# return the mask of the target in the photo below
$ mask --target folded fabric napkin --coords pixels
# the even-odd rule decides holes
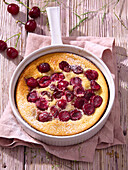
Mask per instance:
[[[90,139],[80,144],[75,145],[71,146],[61,147],[55,146],[51,146],[41,142],[29,136],[21,127],[15,118],[13,114],[9,102],[4,112],[1,117],[0,122],[0,145],[4,147],[9,147],[11,148],[20,145],[22,145],[30,147],[43,147],[46,151],[59,157],[60,158],[79,161],[92,162],[93,160],[94,154],[96,149],[100,149],[119,144],[123,144],[125,143],[125,139],[120,126],[120,110],[118,100],[118,95],[116,70],[115,57],[113,53],[112,52],[114,48],[114,38],[109,38],[89,37],[64,37],[63,39],[63,43],[66,44],[76,45],[77,46],[82,47],[87,50],[88,50],[102,59],[106,64],[109,68],[114,78],[116,86],[116,96],[113,108],[107,121],[103,128],[94,136]],[[51,40],[49,36],[44,36],[31,33],[28,36],[27,40],[26,51],[25,56],[34,51],[45,46],[47,46],[51,44]]]

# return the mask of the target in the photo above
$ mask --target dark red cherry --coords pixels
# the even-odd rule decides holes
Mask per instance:
[[[57,73],[55,73],[51,75],[51,80],[54,81],[58,81],[59,79],[59,74]]]
[[[91,89],[87,89],[89,90],[85,90],[85,95],[84,96],[86,100],[87,100],[91,99],[89,98],[95,95],[93,90]]]
[[[37,24],[36,26],[36,21],[34,20],[28,20],[25,25],[25,29],[29,32],[31,32],[35,31]]]
[[[95,108],[99,107],[102,103],[103,100],[101,96],[95,95],[96,96],[92,96],[90,99],[90,103],[94,105]]]
[[[48,100],[52,101],[52,94],[51,93],[47,91],[44,91],[40,93],[42,94],[40,95],[45,96],[46,95],[49,99]]]
[[[69,102],[71,102],[73,100],[74,96],[73,92],[68,90],[65,91],[66,100]]]
[[[60,91],[59,92],[58,90],[54,92],[53,95],[54,98],[57,99],[61,98],[64,94],[64,92]]]
[[[50,86],[50,90],[53,91],[57,90],[57,88],[55,84],[51,84]]]
[[[82,109],[83,105],[88,102],[87,101],[84,97],[80,97],[76,98],[76,100],[74,102],[74,107],[80,109]]]
[[[67,101],[64,99],[62,99],[57,102],[58,107],[62,108],[60,109],[65,109],[67,104]]]
[[[65,90],[69,84],[69,82],[63,80],[59,82],[58,83],[57,88],[60,90]]]
[[[84,75],[85,73],[85,75],[88,79],[89,80],[96,80],[98,76],[98,75],[97,71],[93,70],[88,69],[90,70],[85,71]]]
[[[88,103],[86,104],[84,104],[83,107],[83,111],[85,115],[90,115],[94,113],[95,112],[95,108],[92,104]]]
[[[91,85],[91,89],[96,91],[100,89],[101,87],[95,80],[91,80],[90,87]]]
[[[75,86],[73,85],[77,86],[80,86],[82,82],[82,80],[78,77],[75,77],[71,78],[70,82],[71,83],[69,84]]]
[[[65,61],[61,61],[59,64],[59,68],[64,71],[66,72],[70,72],[71,68],[71,66]]]
[[[43,76],[38,82],[40,87],[44,88],[50,85],[51,81],[49,76]]]
[[[82,67],[77,65],[72,65],[74,66],[71,66],[72,71],[76,74],[80,74],[83,73],[83,68]]]
[[[43,112],[39,114],[38,119],[38,120],[42,122],[46,122],[52,119],[52,118],[48,112]]]
[[[12,3],[8,5],[7,10],[7,11],[13,15],[17,15],[19,12],[19,6],[16,4]]]
[[[62,74],[64,73],[55,73],[51,75],[51,80],[54,81],[60,81],[64,79],[66,77]]]
[[[78,97],[80,97],[84,96],[84,94],[85,92],[83,87],[81,86],[74,86],[74,90],[73,88],[74,92],[74,95]]]
[[[75,109],[71,111],[70,114],[71,120],[79,120],[82,116],[81,111],[80,111],[76,109]]]
[[[28,102],[34,102],[35,103],[38,99],[38,97],[36,91],[33,91],[29,93],[27,97]]]
[[[59,114],[59,119],[62,121],[68,121],[70,119],[70,115],[68,111],[61,111]]]
[[[18,57],[18,51],[14,48],[13,47],[9,47],[9,49],[8,47],[6,52],[8,57],[12,59],[16,59],[14,58]]]
[[[47,63],[42,63],[38,66],[38,70],[42,73],[48,72],[50,69],[50,65]]]
[[[36,6],[32,7],[32,8],[29,12],[29,16],[32,18],[36,18],[40,17],[40,9]]]
[[[35,88],[39,85],[38,84],[37,80],[32,77],[31,77],[27,79],[26,80],[27,87],[28,86],[31,88]]]
[[[0,40],[0,51],[5,51],[3,50],[7,49],[7,43],[2,40]]]
[[[43,111],[48,109],[48,101],[44,98],[40,98],[40,99],[36,101],[36,107],[41,110],[43,110]]]
[[[61,81],[61,80],[65,79],[65,77],[63,73],[58,73],[59,75],[59,81]]]
[[[59,114],[59,113],[58,109],[54,106],[53,105],[50,109],[50,113],[52,114],[54,118],[57,118]]]

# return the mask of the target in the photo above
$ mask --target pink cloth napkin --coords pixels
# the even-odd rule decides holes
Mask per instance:
[[[114,78],[116,86],[116,97],[115,102],[110,115],[106,123],[102,129],[94,136],[90,139],[80,144],[69,146],[64,147],[52,146],[48,145],[30,137],[21,127],[15,118],[13,114],[9,102],[4,112],[1,117],[0,122],[0,145],[4,147],[12,148],[19,145],[22,145],[30,147],[42,147],[47,151],[52,154],[55,155],[60,158],[71,160],[83,161],[88,162],[92,162],[93,160],[94,154],[96,149],[100,149],[109,147],[114,145],[121,144],[125,144],[125,139],[120,126],[120,110],[118,101],[117,84],[115,57],[112,51],[114,48],[114,39],[112,38],[87,37],[86,37],[64,37],[62,41],[66,44],[70,44],[82,47],[88,50],[96,55],[102,59],[106,64],[109,68]],[[51,40],[49,36],[44,36],[31,33],[28,36],[27,40],[26,51],[25,56],[26,56],[30,53],[42,47],[47,46],[51,44]]]

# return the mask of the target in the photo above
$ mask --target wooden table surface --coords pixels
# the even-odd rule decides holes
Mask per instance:
[[[61,27],[63,36],[69,36],[69,32],[75,25],[79,23],[80,19],[87,17],[77,28],[73,30],[70,36],[76,36],[80,35],[106,37],[115,37],[116,43],[116,53],[118,73],[119,97],[121,110],[120,121],[122,128],[128,144],[127,126],[128,118],[128,104],[128,59],[127,53],[128,39],[128,0],[64,0],[60,1],[54,0],[38,0],[40,1],[32,0],[22,0],[22,2],[30,7],[30,8],[35,5],[39,6],[43,10],[45,10],[46,6],[54,6],[59,5],[61,8]],[[66,170],[93,170],[128,170],[128,160],[127,145],[122,146],[116,146],[96,151],[93,163],[78,162],[60,159],[48,153],[43,149],[31,149],[27,147],[20,146],[13,149],[9,149],[0,147],[0,170],[6,169],[9,170],[49,170],[53,169]],[[21,35],[18,44],[17,48],[20,54],[18,58],[14,60],[9,60],[4,54],[0,54],[0,95],[1,93],[0,102],[0,108],[1,116],[6,106],[8,101],[8,92],[10,79],[13,72],[18,64],[21,60],[24,54],[25,50],[27,33],[24,28],[24,25],[18,24],[17,25],[16,20],[20,20],[25,23],[28,19],[28,9],[20,4],[20,13],[14,17],[10,15],[7,11],[7,5],[4,4],[2,0],[0,2],[0,39],[5,40],[15,34],[21,32]],[[46,13],[42,13],[40,18],[36,19],[38,26],[35,32],[39,34],[50,35],[48,26],[47,21]],[[8,41],[8,46],[14,46],[16,41],[17,36]],[[15,0],[8,0],[9,4],[11,2],[19,3]],[[86,16],[80,14],[87,12]]]

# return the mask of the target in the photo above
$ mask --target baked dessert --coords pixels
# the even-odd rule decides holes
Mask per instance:
[[[18,81],[16,89],[16,101],[19,112],[24,120],[30,125],[37,130],[47,134],[59,136],[73,135],[81,132],[86,130],[94,125],[100,118],[103,114],[106,108],[108,100],[108,89],[107,84],[103,75],[99,69],[92,63],[88,60],[84,58],[74,54],[68,53],[52,53],[41,57],[35,60],[28,65],[21,74]]]

